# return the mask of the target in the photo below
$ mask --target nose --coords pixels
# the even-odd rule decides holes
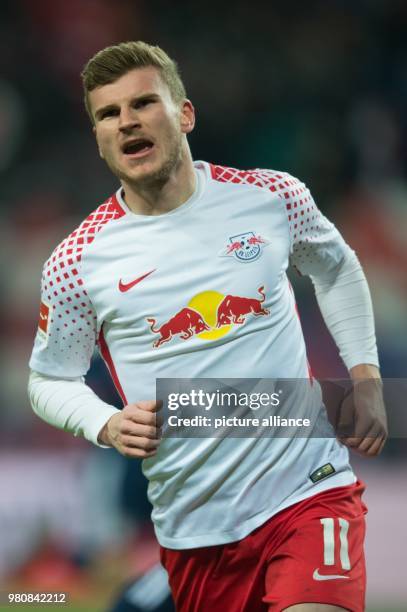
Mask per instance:
[[[131,108],[125,108],[121,109],[119,119],[119,130],[122,132],[127,132],[132,129],[136,127],[140,127],[140,123],[137,112]]]

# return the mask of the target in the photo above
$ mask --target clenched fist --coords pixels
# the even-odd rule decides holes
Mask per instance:
[[[337,435],[341,442],[359,454],[368,457],[377,456],[382,450],[386,441],[388,433],[387,417],[383,398],[382,383],[379,372],[375,366],[357,366],[350,371],[354,382],[351,392],[346,395],[341,405],[339,422],[337,426]]]
[[[123,410],[113,415],[104,426],[100,432],[98,438],[100,443],[113,447],[126,457],[146,459],[155,455],[160,442],[161,432],[161,420],[157,413],[161,406],[160,402],[152,401],[140,401],[136,403],[129,404],[123,408]]]

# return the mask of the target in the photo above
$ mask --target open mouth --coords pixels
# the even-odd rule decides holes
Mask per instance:
[[[136,139],[126,143],[122,148],[123,153],[128,156],[135,157],[142,157],[150,152],[154,145],[152,142],[147,139]]]

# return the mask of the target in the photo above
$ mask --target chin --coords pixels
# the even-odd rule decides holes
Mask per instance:
[[[129,176],[130,180],[134,183],[153,183],[159,180],[162,180],[166,175],[162,167],[150,167],[145,169],[141,170],[130,177]]]
[[[152,164],[148,162],[146,162],[130,169],[120,168],[116,174],[121,179],[127,182],[132,183],[136,183],[140,181],[143,181],[153,176],[158,172],[160,172],[160,167],[157,167],[156,164]]]
[[[167,182],[169,179],[176,166],[173,160],[169,160],[159,165],[152,164],[148,167],[142,169],[133,175],[132,175],[125,178],[134,184],[138,184],[148,186],[161,185]]]

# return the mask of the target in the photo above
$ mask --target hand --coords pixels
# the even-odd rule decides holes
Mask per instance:
[[[387,420],[382,391],[382,382],[377,368],[369,372],[360,368],[371,368],[375,366],[357,366],[350,372],[354,381],[352,390],[347,394],[342,402],[337,430],[338,437],[342,443],[349,447],[362,456],[371,457],[379,455],[383,448],[388,434]],[[358,378],[363,374],[364,378]]]
[[[99,442],[113,447],[126,457],[146,459],[155,455],[160,442],[161,433],[160,424],[160,418],[157,413],[161,406],[160,402],[152,401],[139,401],[139,402],[127,405],[119,412],[113,415],[104,426],[100,432],[98,438]]]

